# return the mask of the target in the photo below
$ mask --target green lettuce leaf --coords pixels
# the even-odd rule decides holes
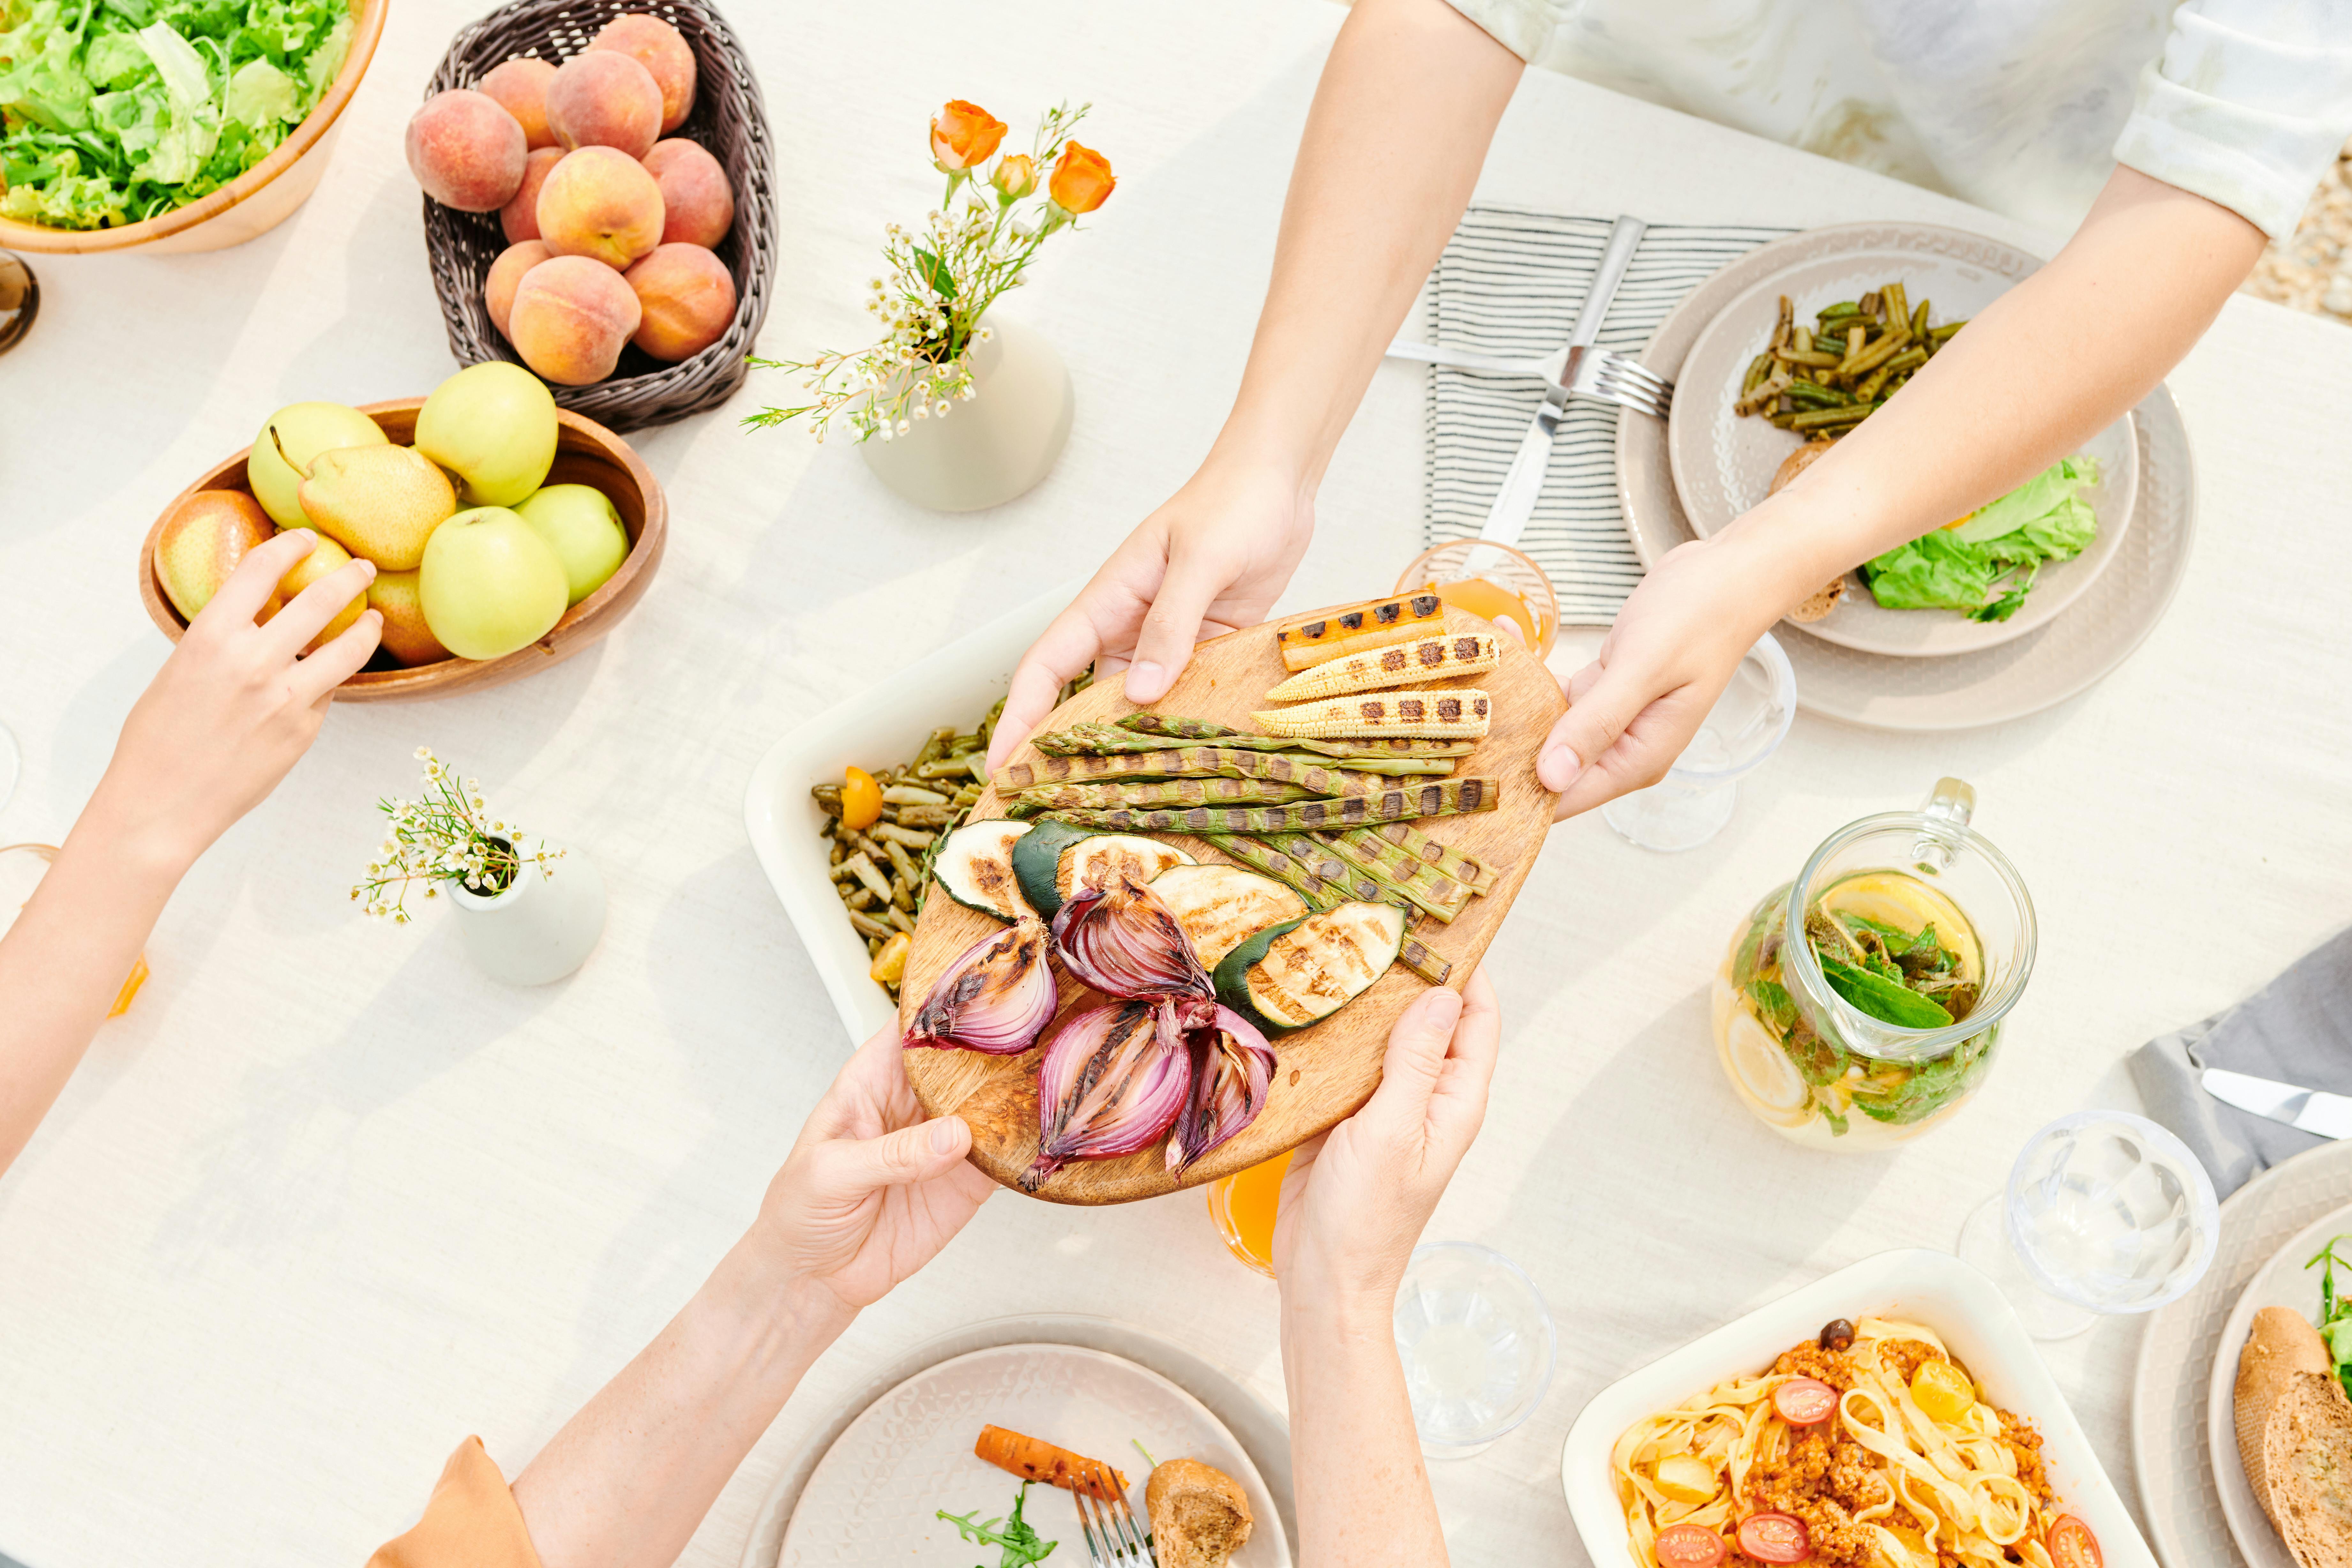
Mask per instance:
[[[1965,542],[1979,543],[2013,532],[2078,496],[2080,491],[2097,480],[2097,464],[2084,456],[2063,458],[2005,495],[1987,504],[1949,531]]]
[[[1873,560],[1864,576],[1876,603],[1892,609],[1941,608],[1967,611],[1986,603],[1996,569],[1981,552],[1954,539],[1950,531],[1939,529]]]
[[[1956,527],[1937,530],[1873,560],[1860,574],[1878,604],[1890,609],[1954,609],[1982,622],[2006,621],[2021,608],[2045,561],[2069,559],[2080,553],[2096,536],[2097,516],[2082,492],[2097,481],[2097,464],[2088,458],[2068,458],[1983,508]]]

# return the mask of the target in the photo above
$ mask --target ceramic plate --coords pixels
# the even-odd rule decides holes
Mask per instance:
[[[1623,1511],[1617,1500],[1610,1456],[1617,1439],[1633,1424],[1732,1377],[1755,1374],[1792,1344],[1813,1339],[1829,1320],[1884,1314],[1918,1322],[1935,1331],[2000,1407],[2030,1418],[2041,1428],[2051,1480],[2069,1512],[2079,1515],[2096,1535],[2106,1568],[2153,1568],[2156,1561],[2013,1310],[1992,1281],[1948,1253],[1913,1248],[1876,1255],[1782,1297],[1622,1378],[1595,1396],[1577,1417],[1562,1452],[1562,1484],[1590,1560],[1600,1568],[1627,1568],[1633,1563]]]
[[[1054,1342],[992,1346],[936,1363],[885,1394],[850,1422],[810,1473],[782,1533],[779,1568],[827,1564],[902,1564],[970,1568],[975,1550],[938,1511],[992,1518],[1005,1514],[1019,1482],[972,1455],[973,1443],[983,1425],[1003,1426],[1102,1460],[1128,1474],[1131,1504],[1141,1518],[1145,1467],[1136,1443],[1158,1458],[1193,1458],[1227,1473],[1242,1487],[1261,1526],[1232,1560],[1235,1568],[1289,1568],[1291,1560],[1267,1484],[1233,1434],[1198,1400],[1165,1377],[1109,1352]],[[1074,1504],[1067,1494],[1043,1486],[1031,1488],[1024,1518],[1075,1561],[1085,1553]]]
[[[1919,245],[1848,248],[1783,266],[1727,305],[1702,330],[1683,363],[1667,437],[1675,490],[1689,523],[1701,537],[1710,536],[1764,498],[1776,470],[1802,440],[1759,417],[1738,417],[1732,405],[1746,368],[1775,329],[1780,297],[1790,297],[1801,322],[1833,301],[1853,300],[1891,278],[1902,278],[1912,301],[1929,300],[1932,324],[1975,316],[2038,265],[2021,252],[1951,230],[1923,231]],[[2129,415],[2078,449],[2098,465],[2099,480],[2086,494],[2099,521],[2097,536],[2077,558],[2046,564],[2019,611],[2004,623],[1978,623],[1955,611],[1885,609],[1850,575],[1847,594],[1824,619],[1804,625],[1807,634],[1843,647],[1896,657],[1924,657],[1969,652],[2000,645],[2045,626],[2084,593],[2112,561],[2131,521],[2138,465]]]
[[[2285,1307],[2316,1324],[2321,1302],[2321,1271],[2305,1267],[2333,1237],[2352,1231],[2352,1205],[2330,1212],[2290,1238],[2253,1274],[2224,1323],[2217,1342],[2208,1388],[2206,1437],[2219,1502],[2230,1531],[2250,1568],[2297,1568],[2254,1494],[2236,1446],[2234,1415],[2234,1387],[2239,1361],[2255,1313],[2265,1307]],[[2338,1287],[2352,1290],[2352,1278],[2338,1270]]]
[[[1906,731],[1947,731],[2003,722],[2041,711],[2085,690],[2126,658],[2162,616],[2186,569],[2193,529],[2193,473],[2185,430],[2169,393],[2159,386],[2133,412],[2139,478],[2133,521],[2109,565],[2063,616],[1998,647],[1938,658],[1890,658],[1826,643],[1790,622],[1776,631],[1797,672],[1799,707],[1809,712],[1868,727]],[[1691,293],[1662,324],[1640,356],[1650,367],[1676,377],[1701,330],[1735,300],[1786,266],[1820,257],[1918,244],[1919,235],[1952,235],[1958,231],[1906,224],[1873,224],[1809,231],[1768,244],[1730,264]],[[1629,537],[1645,567],[1695,536],[1675,491],[1665,428],[1654,420],[1620,420],[1614,444],[1619,501]]]
[[[2221,1205],[2221,1241],[2208,1274],[2187,1295],[2149,1315],[2134,1376],[2131,1421],[2134,1461],[2149,1533],[2167,1568],[2225,1568],[2245,1562],[2257,1568],[2269,1559],[2249,1559],[2237,1549],[2217,1482],[2217,1466],[2207,1435],[2216,1361],[2226,1359],[2232,1378],[2242,1339],[2225,1341],[2225,1324],[2242,1296],[2271,1266],[2289,1239],[2352,1205],[2352,1142],[2326,1144],[2259,1175]],[[2233,1442],[2229,1443],[2228,1468],[2237,1474]]]

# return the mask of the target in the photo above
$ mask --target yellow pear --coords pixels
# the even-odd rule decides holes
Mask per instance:
[[[154,547],[154,572],[171,602],[184,618],[192,621],[249,551],[274,536],[277,531],[264,510],[245,491],[200,489],[181,501],[165,522]]]
[[[404,667],[414,667],[440,661],[453,657],[431,631],[423,616],[419,571],[381,571],[367,589],[367,602],[383,615],[382,647]]]
[[[385,444],[329,449],[315,456],[299,487],[299,505],[312,526],[356,555],[365,557],[385,571],[410,572],[421,564],[426,538],[457,510],[457,494],[447,476],[430,459],[411,447]]]
[[[313,550],[282,577],[278,591],[257,617],[258,624],[267,624],[308,586],[352,562],[352,557],[333,540],[319,536]],[[365,591],[355,596],[301,651],[305,654],[313,653],[353,625],[368,605]]]

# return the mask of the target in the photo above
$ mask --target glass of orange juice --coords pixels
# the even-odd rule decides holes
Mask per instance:
[[[1514,633],[1540,659],[1549,653],[1559,626],[1558,598],[1547,573],[1538,563],[1510,545],[1467,538],[1433,547],[1415,558],[1400,576],[1392,592],[1400,595],[1433,588],[1444,602],[1488,619]]]
[[[1222,1237],[1238,1260],[1267,1278],[1275,1277],[1272,1246],[1282,1184],[1292,1155],[1288,1151],[1272,1159],[1207,1184],[1208,1211]]]
[[[59,852],[57,846],[27,843],[0,847],[0,935],[4,935],[13,924]],[[121,989],[109,1015],[110,1018],[126,1013],[150,973],[142,952]]]

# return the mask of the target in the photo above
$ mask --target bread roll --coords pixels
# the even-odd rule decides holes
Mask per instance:
[[[2302,1568],[2352,1568],[2352,1405],[2335,1375],[2326,1344],[2306,1319],[2285,1308],[2265,1308],[2257,1313],[2242,1355],[2233,1392],[2236,1436],[2242,1463],[2252,1489]]]
[[[1146,1485],[1146,1501],[1159,1568],[1223,1568],[1250,1536],[1254,1520],[1243,1489],[1226,1474],[1195,1460],[1179,1458],[1161,1463],[1151,1473]]]

